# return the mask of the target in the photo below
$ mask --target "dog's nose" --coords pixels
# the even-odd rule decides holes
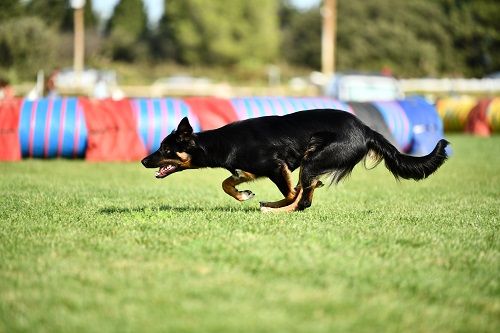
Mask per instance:
[[[146,158],[142,159],[141,164],[142,162],[143,166],[147,167],[148,160],[147,156]]]

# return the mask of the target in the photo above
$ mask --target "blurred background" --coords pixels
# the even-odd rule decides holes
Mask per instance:
[[[86,0],[83,9],[84,45],[83,76],[78,84],[74,79],[75,23],[75,10],[69,0],[2,0],[0,4],[0,77],[11,84],[16,95],[23,96],[29,93],[41,70],[46,78],[55,72],[60,74],[55,83],[60,94],[94,94],[93,86],[100,80],[120,87],[127,96],[192,95],[202,94],[223,95],[273,94],[316,95],[328,92],[325,86],[332,79],[318,74],[353,73],[391,75],[398,79],[416,79],[500,78],[500,4],[494,0],[428,0],[410,1],[388,0],[339,0],[322,2],[318,0],[242,0],[220,1],[192,0]],[[459,82],[429,81],[423,82],[401,81],[403,93],[422,92],[440,95],[454,91],[478,94],[497,93],[500,88],[489,83]],[[332,68],[322,68],[322,32],[326,19],[332,20],[333,30],[327,36],[334,45]]]
[[[415,148],[415,136],[428,137],[430,148],[445,130],[472,133],[487,136],[500,130],[500,57],[500,3],[496,0],[427,0],[411,1],[389,0],[230,0],[1,0],[0,5],[0,100],[0,131],[19,134],[20,148],[9,148],[9,156],[36,157],[88,157],[92,133],[118,128],[128,118],[129,130],[133,127],[146,150],[152,151],[185,114],[202,130],[221,126],[231,121],[272,114],[283,114],[313,108],[335,108],[353,113],[386,136],[403,151],[420,154],[429,150]],[[125,159],[137,159],[141,153]]]

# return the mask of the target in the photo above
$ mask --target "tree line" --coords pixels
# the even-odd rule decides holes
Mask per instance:
[[[85,22],[87,33],[87,60],[103,63],[117,61],[132,63],[147,63],[170,62],[188,66],[261,66],[284,63],[313,70],[320,70],[321,36],[321,15],[319,6],[304,10],[297,9],[287,0],[233,0],[229,1],[207,0],[165,0],[165,12],[156,26],[149,26],[144,3],[140,0],[120,0],[108,21],[102,22],[92,10],[92,0],[87,0],[85,11]],[[500,70],[500,4],[495,0],[427,0],[411,1],[389,0],[337,0],[337,38],[336,67],[338,71],[378,71],[387,67],[397,76],[482,76]],[[54,0],[36,1],[7,0],[0,2],[0,72],[14,80],[30,79],[37,69],[72,64],[72,49],[73,12],[68,1]]]

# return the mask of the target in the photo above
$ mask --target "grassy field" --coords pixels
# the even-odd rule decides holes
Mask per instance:
[[[95,164],[78,161],[28,161],[0,164],[0,332],[402,332],[500,332],[500,137],[482,139],[463,136],[450,136],[454,154],[436,175],[422,182],[405,181],[398,184],[382,165],[369,172],[358,166],[349,180],[338,186],[318,190],[312,207],[302,213],[270,215],[258,212],[258,200],[279,199],[279,193],[268,180],[263,180],[244,186],[256,193],[255,199],[241,205],[223,193],[219,184],[228,174],[221,170],[201,170],[184,172],[160,181],[154,178],[154,170],[143,169],[139,164]]]

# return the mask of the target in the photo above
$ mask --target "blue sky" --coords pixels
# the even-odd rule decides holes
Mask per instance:
[[[155,22],[162,16],[164,0],[144,0],[147,10],[150,23],[151,22]],[[110,16],[115,5],[117,4],[119,0],[93,0],[93,4],[94,10],[98,12],[102,17],[107,18]],[[318,3],[321,0],[292,0],[292,3],[296,6],[300,8],[307,8]],[[220,0],[211,0],[214,1],[222,1]]]

